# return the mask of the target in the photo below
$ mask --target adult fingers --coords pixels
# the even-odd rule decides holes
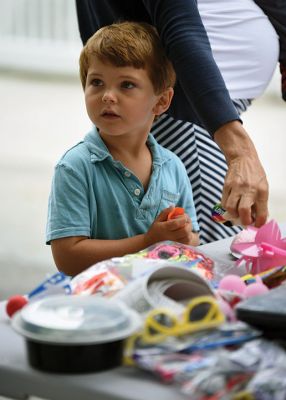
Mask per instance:
[[[235,160],[235,162],[231,162],[225,180],[221,204],[234,217],[239,217],[243,226],[251,224],[254,220],[256,225],[259,226],[266,222],[267,214],[268,192],[268,182],[264,171],[258,159],[250,159],[246,157]]]
[[[264,198],[262,195],[260,198],[259,196],[256,202],[253,206],[252,209],[253,209],[253,213],[255,225],[256,227],[260,227],[264,224],[266,223],[268,215],[268,197]]]

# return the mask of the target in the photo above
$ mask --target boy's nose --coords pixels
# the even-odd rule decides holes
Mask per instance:
[[[114,103],[116,100],[115,94],[110,90],[107,91],[106,90],[102,97],[102,101],[105,103]]]

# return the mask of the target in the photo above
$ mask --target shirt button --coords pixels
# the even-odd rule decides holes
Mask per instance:
[[[125,177],[129,178],[131,175],[131,173],[129,171],[125,171],[124,173]]]
[[[134,194],[137,196],[141,195],[140,194],[140,189],[136,188],[134,191]]]

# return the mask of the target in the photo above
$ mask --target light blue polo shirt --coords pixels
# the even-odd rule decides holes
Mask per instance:
[[[152,173],[148,189],[146,192],[137,177],[119,161],[114,160],[95,127],[83,140],[66,152],[55,167],[48,207],[48,216],[46,234],[46,242],[63,237],[82,236],[99,239],[120,239],[137,235],[146,232],[160,212],[172,204],[183,207],[191,218],[194,230],[199,231],[190,183],[184,165],[176,155],[159,145],[151,134],[148,137],[148,145],[152,154]]]

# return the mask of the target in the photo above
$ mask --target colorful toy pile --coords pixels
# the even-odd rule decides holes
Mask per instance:
[[[55,294],[63,294],[76,296],[96,296],[123,302],[127,307],[141,313],[141,328],[127,339],[125,350],[125,364],[151,371],[163,381],[177,385],[180,391],[195,400],[286,398],[285,376],[286,372],[286,353],[278,344],[263,338],[263,328],[252,326],[238,320],[236,310],[249,311],[244,305],[247,301],[267,295],[279,286],[286,289],[283,283],[286,278],[286,238],[282,238],[278,223],[271,221],[260,228],[248,227],[240,232],[233,241],[230,248],[231,253],[238,259],[231,264],[231,273],[226,274],[217,280],[216,269],[217,263],[197,248],[170,241],[161,242],[137,253],[97,263],[72,279],[61,273],[57,273],[46,280],[26,296],[14,296],[7,303],[7,314],[11,317],[28,303]],[[265,373],[270,380],[275,377],[279,390],[277,396],[274,388],[263,381]],[[262,387],[266,397],[260,397]]]

